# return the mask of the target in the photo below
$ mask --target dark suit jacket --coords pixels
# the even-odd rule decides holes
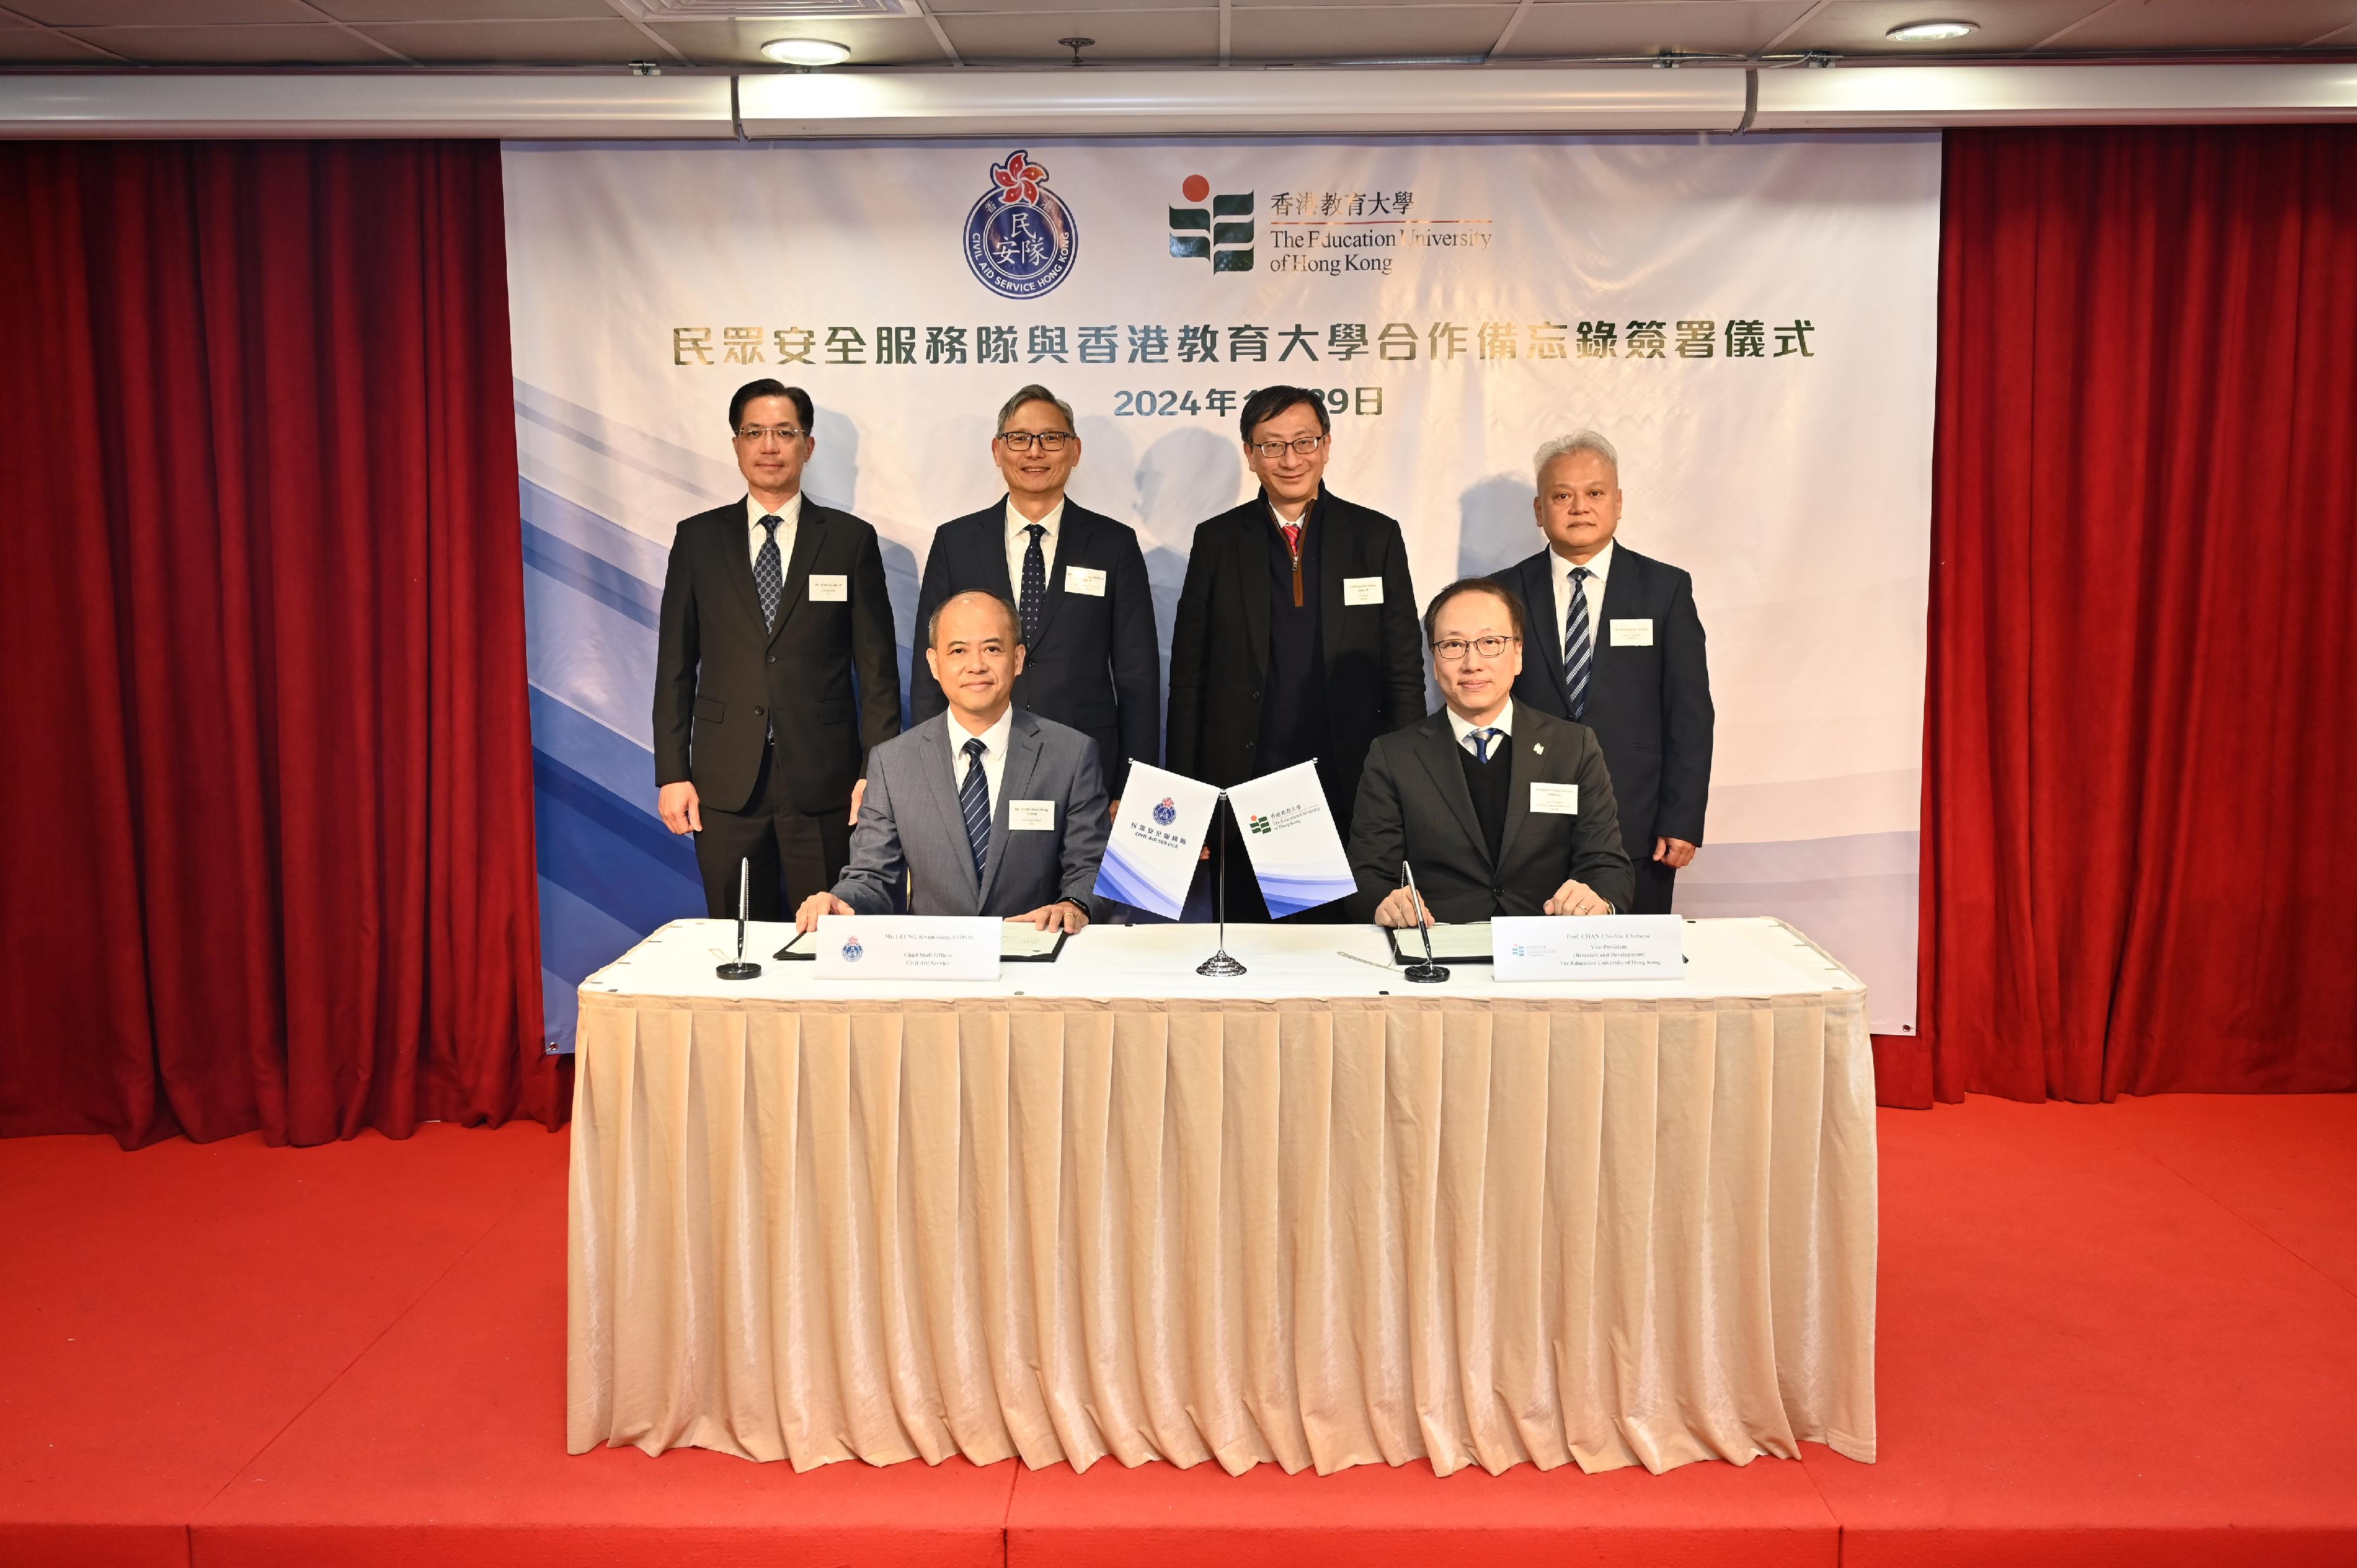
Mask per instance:
[[[766,630],[752,573],[744,499],[685,520],[678,527],[668,564],[660,618],[652,721],[657,784],[693,780],[702,803],[725,811],[742,811],[753,798],[768,733],[774,729],[780,783],[797,810],[808,813],[845,810],[866,750],[899,732],[898,644],[876,532],[869,523],[804,497],[785,576],[778,627]],[[847,601],[813,601],[807,591],[813,575],[844,576]]]
[[[1261,775],[1255,756],[1269,658],[1270,625],[1268,535],[1275,524],[1264,492],[1244,504],[1198,526],[1175,618],[1171,660],[1167,765],[1174,772],[1223,787]],[[1327,686],[1329,754],[1318,759],[1321,782],[1345,832],[1360,772],[1372,740],[1414,720],[1423,713],[1425,683],[1418,612],[1399,525],[1387,516],[1321,491],[1318,498],[1320,627]],[[1383,597],[1378,605],[1344,606],[1344,578],[1381,577]]]
[[[1600,742],[1617,796],[1627,850],[1632,859],[1650,860],[1657,836],[1702,843],[1708,792],[1715,718],[1709,689],[1704,634],[1687,573],[1616,543],[1595,643],[1584,722]],[[1543,551],[1497,575],[1521,593],[1531,631],[1513,698],[1560,717],[1568,715],[1562,667],[1562,626],[1555,621],[1549,552]],[[1652,646],[1613,645],[1611,620],[1651,618]]]
[[[1096,741],[1110,789],[1118,798],[1131,759],[1160,763],[1160,654],[1150,587],[1137,536],[1130,527],[1072,503],[1068,497],[1049,570],[1038,646],[1027,649],[1025,671],[1015,685],[1017,706],[1080,731]],[[918,722],[945,712],[947,701],[924,662],[923,628],[936,607],[959,593],[983,589],[1016,600],[1006,555],[1004,499],[986,509],[942,525],[936,532],[925,564],[913,639],[918,645],[912,676],[911,714]],[[1068,592],[1068,568],[1074,565],[1103,571],[1105,587],[1102,596]]]
[[[1093,742],[1074,730],[1017,709],[1013,715],[984,872],[978,880],[954,780],[963,774],[955,752],[966,735],[941,714],[877,747],[869,760],[866,790],[847,865],[834,892],[863,913],[891,913],[906,879],[909,913],[929,916],[1016,916],[1068,898],[1094,918],[1100,906],[1092,892],[1109,833],[1108,802]],[[1010,800],[1051,800],[1056,820],[1053,830],[1009,830]]]
[[[1450,922],[1544,914],[1544,904],[1567,879],[1577,878],[1622,912],[1634,905],[1633,875],[1620,839],[1612,781],[1594,734],[1585,727],[1516,702],[1512,718],[1511,783],[1501,854],[1493,865],[1480,827],[1446,709],[1372,744],[1361,777],[1350,843],[1350,860],[1359,887],[1350,906],[1355,918],[1367,921],[1386,895],[1400,886],[1403,858],[1415,867],[1417,886],[1436,918]],[[1579,790],[1576,816],[1530,811],[1533,782],[1573,784]]]

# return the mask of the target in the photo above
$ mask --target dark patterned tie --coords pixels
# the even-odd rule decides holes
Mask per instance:
[[[960,802],[979,887],[985,869],[992,822],[991,807],[983,757],[987,748],[981,737],[968,738],[962,748],[969,762],[960,788]]]
[[[767,534],[757,554],[754,565],[754,575],[767,629],[775,630],[782,593],[782,572],[776,532],[783,521],[777,515],[768,515],[759,520]]]
[[[1037,522],[1027,525],[1025,532],[1029,537],[1023,563],[1019,599],[1019,611],[1024,644],[1036,651],[1046,588],[1046,569],[1042,542],[1046,528]]]
[[[1490,747],[1493,741],[1500,737],[1503,732],[1494,727],[1486,727],[1471,731],[1469,736],[1477,745],[1477,761],[1485,765],[1490,759]]]
[[[1565,633],[1565,674],[1569,714],[1575,721],[1584,716],[1592,657],[1588,611],[1583,583],[1592,575],[1585,566],[1574,566],[1571,571],[1571,593]]]

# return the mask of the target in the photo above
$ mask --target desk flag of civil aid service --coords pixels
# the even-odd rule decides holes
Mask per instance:
[[[1094,890],[1098,894],[1171,919],[1179,918],[1221,791],[1217,788],[1133,760],[1125,789],[1122,812],[1113,826]]]
[[[1230,788],[1226,793],[1271,917],[1286,916],[1346,897],[1354,890],[1355,883],[1313,762],[1307,762]]]

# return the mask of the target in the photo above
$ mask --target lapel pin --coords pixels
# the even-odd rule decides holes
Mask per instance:
[[[1534,744],[1531,749],[1533,755],[1543,755],[1544,750],[1544,744]]]

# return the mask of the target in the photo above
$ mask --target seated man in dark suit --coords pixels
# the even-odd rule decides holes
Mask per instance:
[[[952,595],[980,589],[1016,602],[1026,654],[1014,691],[1017,707],[1077,729],[1095,740],[1113,798],[1118,802],[1131,759],[1159,764],[1160,662],[1153,602],[1140,544],[1132,528],[1068,499],[1065,488],[1082,456],[1071,408],[1040,384],[1023,386],[1001,409],[991,453],[1009,489],[1005,499],[938,528],[925,563],[916,615],[920,627]],[[911,716],[921,721],[944,712],[946,700],[939,684],[921,679],[912,682]]]
[[[797,927],[811,931],[823,914],[890,914],[905,884],[911,914],[939,916],[998,916],[1067,933],[1085,927],[1093,910],[1093,888],[1108,836],[1109,812],[1094,742],[1075,730],[1013,707],[1012,693],[1024,661],[1015,607],[995,595],[972,592],[954,596],[934,612],[928,632],[928,668],[948,698],[949,709],[872,750],[848,865],[832,891],[814,894],[799,907]]]
[[[1423,624],[1447,706],[1415,725],[1375,739],[1368,754],[1353,816],[1349,858],[1359,887],[1350,906],[1357,918],[1396,928],[1421,924],[1423,916],[1403,883],[1402,862],[1410,864],[1433,919],[1470,922],[1498,916],[1604,914],[1627,911],[1632,897],[1631,865],[1621,846],[1612,786],[1597,738],[1585,727],[1513,701],[1510,693],[1521,668],[1524,619],[1517,595],[1496,580],[1470,577],[1443,588],[1427,608]]]

